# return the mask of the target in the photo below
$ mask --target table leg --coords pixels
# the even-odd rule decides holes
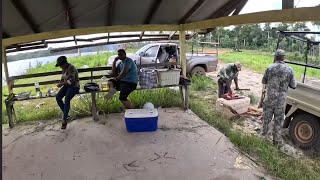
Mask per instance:
[[[96,99],[96,93],[94,92],[91,93],[92,99],[92,112],[93,120],[96,121],[98,120],[97,110]]]

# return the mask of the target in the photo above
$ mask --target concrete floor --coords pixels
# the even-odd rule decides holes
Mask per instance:
[[[193,114],[184,112],[177,108],[172,109],[159,109],[159,128],[156,132],[140,133],[127,133],[122,114],[113,114],[101,119],[99,123],[93,122],[92,118],[87,118],[75,120],[69,124],[66,130],[60,130],[60,123],[42,122],[37,125],[17,126],[12,130],[3,127],[3,163],[2,170],[4,180],[54,180],[58,179],[65,180],[98,180],[103,179],[136,180],[205,180],[209,179],[252,180],[259,179],[255,174],[262,175],[261,171],[255,169],[244,163],[243,159],[239,164],[239,153],[234,146],[225,136]]]

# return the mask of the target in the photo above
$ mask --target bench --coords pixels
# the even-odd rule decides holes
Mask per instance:
[[[56,71],[54,72],[40,73],[36,74],[32,74],[17,76],[13,76],[9,78],[9,84],[10,84],[9,88],[11,91],[15,88],[29,87],[33,87],[35,83],[18,84],[14,84],[14,81],[20,79],[25,79],[37,77],[42,77],[56,75],[61,75],[62,71]],[[8,118],[9,126],[10,128],[14,127],[14,123],[13,118],[16,119],[16,114],[14,110],[14,103],[20,101],[25,101],[39,99],[52,98],[56,96],[44,96],[42,97],[31,97],[27,99],[5,101]],[[185,110],[188,109],[188,102],[189,90],[188,85],[172,85],[168,86],[158,86],[151,89],[162,88],[179,87],[180,93],[182,100],[182,106]],[[111,67],[99,67],[95,68],[78,69],[79,73],[91,72],[91,75],[87,77],[80,77],[79,79],[80,81],[87,80],[91,80],[92,83],[94,79],[100,79],[103,75],[93,76],[93,71],[98,71],[111,70]],[[98,114],[96,102],[96,94],[106,92],[106,91],[87,92],[80,90],[79,94],[91,94],[92,104],[91,109],[93,120],[96,121],[98,120]],[[41,85],[56,84],[60,80],[53,80],[49,81],[38,82]],[[154,67],[156,64],[147,64],[138,66],[139,69],[145,67]],[[157,64],[157,66],[176,65],[169,63],[160,63],[162,64]],[[147,89],[143,89],[138,86],[137,90],[149,90]],[[107,79],[111,77],[110,75],[106,75]]]

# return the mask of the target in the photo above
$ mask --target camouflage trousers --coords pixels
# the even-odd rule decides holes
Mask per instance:
[[[273,134],[273,142],[278,145],[282,144],[282,135],[281,137],[282,131],[282,126],[284,119],[285,111],[285,107],[281,108],[278,108],[270,106],[264,106],[263,109],[263,128],[261,134],[261,136],[267,137],[269,130],[269,126],[272,119],[274,119],[273,131],[272,136]]]

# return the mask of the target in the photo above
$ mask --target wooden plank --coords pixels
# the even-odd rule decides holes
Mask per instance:
[[[3,46],[7,47],[7,46],[15,44],[25,43],[42,40],[52,39],[78,35],[84,35],[101,33],[120,32],[127,32],[148,31],[178,31],[179,29],[179,25],[171,24],[151,24],[149,25],[127,25],[107,26],[93,27],[87,28],[71,29],[55,31],[39,33],[9,38],[3,39]]]
[[[284,22],[311,21],[315,21],[319,20],[320,14],[320,7],[306,7],[304,8],[300,8],[281,10],[266,11],[262,12],[252,13],[233,16],[224,17],[196,22],[192,23],[188,23],[183,26],[186,31],[197,29],[204,29],[222,26],[223,27],[233,25],[249,24],[279,22]]]

